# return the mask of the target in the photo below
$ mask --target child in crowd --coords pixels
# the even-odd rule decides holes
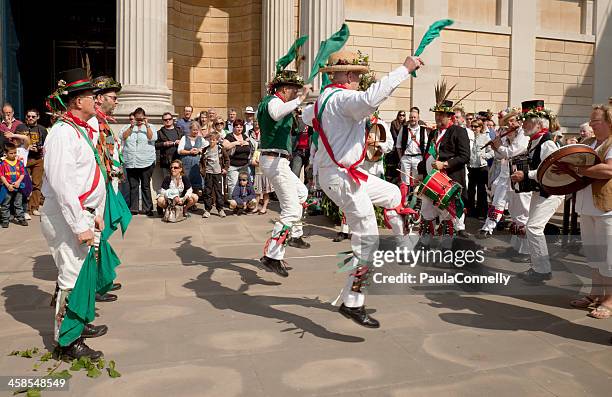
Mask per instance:
[[[258,195],[257,200],[258,205],[252,211],[261,215],[267,213],[267,207],[269,203],[270,199],[269,194],[274,191],[273,187],[259,166],[259,161],[261,153],[259,150],[256,150],[252,157],[251,164],[255,167],[254,182],[254,189],[257,195]],[[257,208],[260,202],[262,202],[261,208]]]
[[[242,211],[253,210],[257,205],[257,201],[255,192],[253,188],[249,183],[249,177],[247,172],[241,172],[239,175],[238,183],[234,189],[230,201],[229,199],[230,209],[234,210],[235,215],[240,215]]]
[[[223,180],[229,168],[229,156],[227,152],[220,143],[221,136],[218,131],[209,132],[208,139],[210,143],[203,151],[200,160],[200,172],[204,179],[204,202],[205,210],[202,216],[204,218],[208,218],[212,209],[214,199],[219,217],[226,217],[223,207],[224,202],[223,187]]]
[[[24,214],[22,189],[24,188],[23,180],[25,176],[25,169],[22,161],[17,158],[17,147],[11,143],[5,144],[5,159],[0,162],[0,180],[2,184],[0,188],[0,198],[1,206],[0,221],[2,228],[8,228],[9,224],[11,201],[15,210],[15,220],[17,224],[24,226],[28,225]]]

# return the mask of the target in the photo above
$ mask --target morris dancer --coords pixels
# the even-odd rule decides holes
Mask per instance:
[[[436,129],[429,134],[425,152],[425,158],[420,165],[420,174],[424,176],[429,174],[434,170],[445,172],[452,180],[460,184],[462,188],[462,197],[465,202],[466,190],[465,184],[466,166],[470,158],[470,144],[466,129],[454,124],[453,117],[455,113],[453,109],[453,102],[446,99],[447,94],[443,87],[437,86],[436,91],[437,105],[430,109],[435,113]],[[433,238],[436,234],[434,222],[437,216],[440,221],[437,235],[454,237],[454,223],[451,215],[447,210],[442,211],[438,209],[430,199],[425,197],[422,201],[421,210],[422,221],[421,226],[421,242],[424,246],[429,247]],[[460,218],[463,214],[462,208],[460,213],[456,213],[456,218]]]
[[[343,302],[339,310],[342,315],[365,327],[376,328],[380,326],[379,322],[368,315],[365,309],[365,296],[360,289],[368,274],[368,266],[378,245],[378,229],[373,204],[386,208],[386,215],[395,235],[403,235],[403,218],[397,211],[403,212],[402,196],[398,187],[379,178],[373,178],[358,169],[364,158],[367,150],[365,129],[367,119],[398,86],[423,64],[419,58],[408,56],[404,64],[362,92],[357,91],[361,75],[370,71],[367,63],[355,53],[347,51],[339,51],[330,56],[326,67],[320,68],[321,72],[330,73],[333,83],[324,88],[315,105],[306,107],[303,112],[303,120],[314,127],[325,150],[320,150],[315,157],[320,183],[325,193],[343,212],[352,231],[351,243],[353,256],[348,266],[356,271],[349,275],[346,284],[339,297]]]
[[[58,269],[58,276],[55,300],[55,339],[58,343],[62,356],[73,359],[85,356],[96,359],[102,356],[102,352],[90,349],[82,338],[100,336],[107,332],[107,326],[86,324],[81,335],[72,336],[65,340],[60,333],[62,322],[66,320],[67,298],[71,295],[89,251],[89,246],[94,245],[94,229],[99,230],[103,229],[103,216],[106,193],[106,188],[101,173],[105,171],[99,168],[95,155],[95,145],[98,141],[98,132],[86,122],[95,115],[93,87],[84,69],[73,69],[60,74],[58,97],[67,108],[67,113],[52,127],[44,146],[45,156],[42,192],[45,198],[41,213],[41,229],[48,243],[51,254]]]
[[[551,266],[544,230],[545,226],[563,201],[563,196],[557,195],[550,195],[542,190],[536,179],[538,167],[548,156],[558,149],[549,130],[551,123],[556,122],[556,116],[549,110],[544,108],[544,101],[540,100],[522,102],[523,129],[530,140],[528,145],[529,165],[529,171],[527,175],[522,171],[516,171],[510,177],[512,182],[520,182],[528,177],[533,194],[530,202],[529,215],[526,226],[526,233],[530,256],[530,268],[526,271],[518,274],[518,276],[528,282],[539,283],[552,279]]]
[[[304,86],[303,78],[294,71],[283,69],[290,61],[279,69],[277,61],[277,72],[272,82],[268,86],[268,95],[263,99],[258,108],[257,118],[261,129],[260,158],[260,167],[263,173],[270,181],[278,198],[281,209],[280,220],[276,222],[271,237],[266,243],[264,250],[264,256],[260,259],[265,268],[283,277],[287,277],[288,273],[283,261],[285,250],[285,243],[295,248],[310,248],[309,244],[302,239],[303,232],[301,222],[303,208],[302,204],[306,202],[308,194],[307,188],[291,170],[289,157],[292,152],[291,132],[296,126],[296,121],[292,112],[304,101],[310,91],[310,86]],[[301,92],[298,96],[298,90],[303,87]]]

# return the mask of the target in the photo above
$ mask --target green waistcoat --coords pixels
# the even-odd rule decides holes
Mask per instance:
[[[257,118],[261,131],[260,149],[277,149],[284,150],[288,153],[292,153],[292,148],[291,133],[294,126],[294,117],[292,112],[277,122],[271,117],[268,111],[268,105],[271,100],[277,96],[271,95],[267,95],[258,106]]]

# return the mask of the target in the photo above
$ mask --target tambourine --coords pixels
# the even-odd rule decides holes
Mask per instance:
[[[548,193],[554,195],[562,195],[574,193],[586,187],[592,182],[592,178],[578,175],[573,172],[559,174],[553,173],[554,165],[560,162],[565,163],[573,167],[580,166],[591,166],[600,163],[601,161],[596,151],[584,144],[571,144],[558,149],[545,159],[538,168],[537,179],[542,188]]]

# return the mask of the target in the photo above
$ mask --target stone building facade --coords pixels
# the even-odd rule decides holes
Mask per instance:
[[[376,0],[176,0],[117,0],[117,74],[125,88],[120,110],[124,114],[138,103],[156,114],[164,110],[179,112],[183,106],[190,104],[198,111],[213,107],[222,114],[230,107],[256,106],[263,94],[277,58],[283,55],[298,35],[309,34],[309,40],[303,49],[304,57],[297,66],[307,75],[320,42],[334,32],[346,21],[352,33],[347,47],[368,54],[373,68],[379,75],[384,75],[402,62],[406,55],[412,52],[431,23],[443,17],[456,20],[422,55],[427,67],[418,73],[418,77],[405,82],[381,108],[383,117],[390,121],[398,110],[418,105],[425,120],[433,117],[428,111],[433,102],[433,86],[443,75],[449,83],[458,83],[453,100],[476,88],[477,92],[464,101],[466,111],[499,110],[527,99],[541,98],[560,115],[562,124],[572,130],[588,118],[590,105],[595,102],[605,102],[612,93],[612,80],[609,70],[612,63],[612,0]],[[147,61],[136,65],[130,60],[141,47]]]

